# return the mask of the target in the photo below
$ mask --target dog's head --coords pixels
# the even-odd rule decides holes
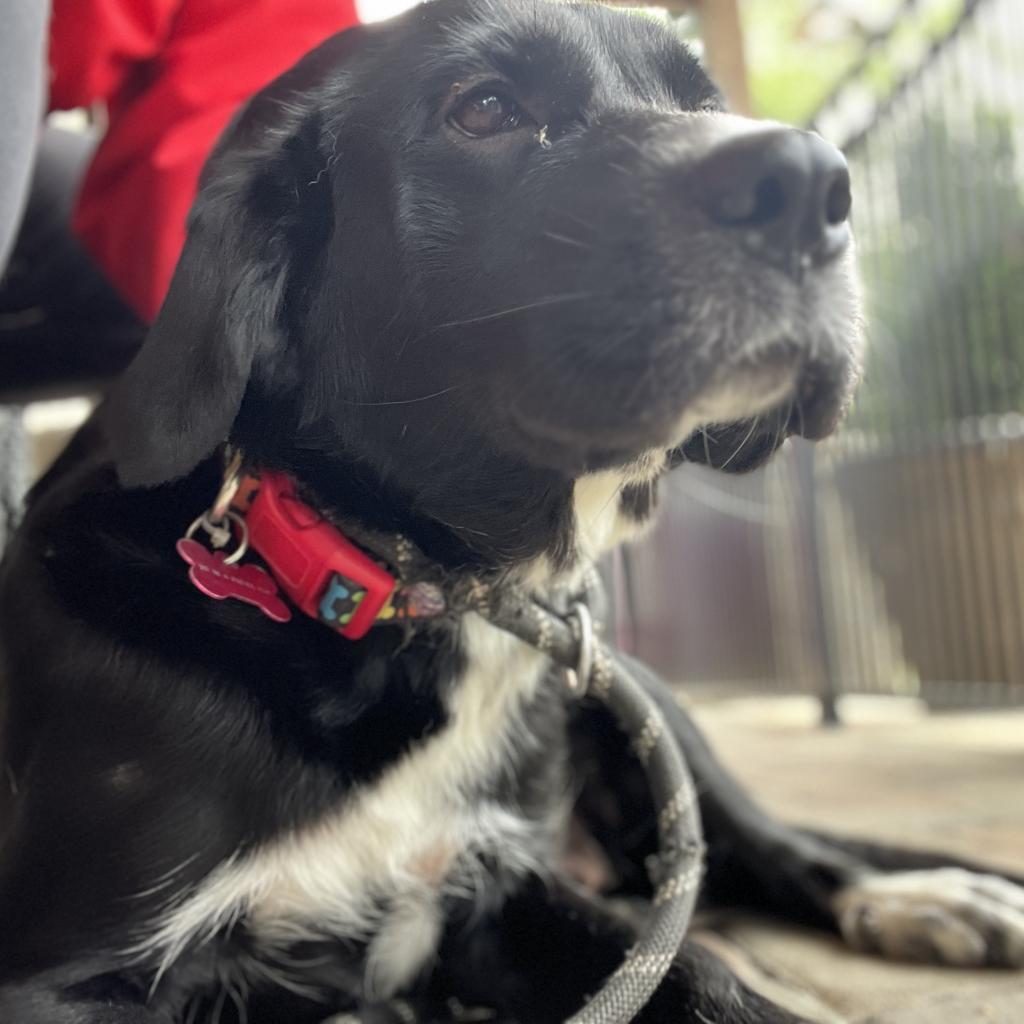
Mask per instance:
[[[849,180],[840,154],[813,135],[726,115],[718,94],[685,47],[653,20],[584,3],[435,0],[388,24],[351,30],[327,42],[249,103],[210,160],[171,290],[143,350],[110,398],[106,414],[121,480],[127,485],[154,485],[186,474],[230,436],[256,460],[290,469],[333,502],[354,479],[368,515],[400,506],[413,533],[452,540],[442,557],[504,564],[545,553],[565,560],[574,551],[572,497],[576,481],[612,474],[635,490],[684,457],[737,471],[762,462],[790,432],[823,437],[839,420],[855,376],[857,319],[848,245]]]

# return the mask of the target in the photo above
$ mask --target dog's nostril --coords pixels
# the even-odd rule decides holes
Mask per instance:
[[[747,187],[726,189],[712,198],[708,208],[713,220],[720,224],[732,226],[746,226],[766,224],[780,217],[784,211],[786,203],[785,188],[776,177],[766,177],[755,183],[753,188]]]
[[[848,174],[844,172],[831,184],[826,195],[825,204],[825,214],[826,222],[833,227],[843,224],[848,218],[851,210],[852,200],[849,178]]]
[[[768,223],[782,216],[785,212],[786,196],[784,187],[776,177],[767,177],[758,182],[754,193],[755,197],[754,208],[748,222],[753,224]]]
[[[736,238],[759,257],[791,267],[805,267],[808,257],[821,263],[835,257],[845,248],[849,237],[846,225],[851,203],[849,174],[840,152],[814,134],[792,130],[774,130],[741,136],[716,147],[694,170],[699,202],[712,221],[723,227],[747,229]]]

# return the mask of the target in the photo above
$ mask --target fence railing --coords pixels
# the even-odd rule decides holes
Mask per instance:
[[[839,690],[920,695],[936,703],[1024,702],[1024,5],[1018,0],[965,0],[955,12],[942,0],[945,29],[907,67],[907,39],[898,21],[889,35],[873,40],[870,57],[851,73],[816,118],[816,125],[846,148],[854,181],[856,237],[867,302],[869,346],[866,377],[848,424],[837,438],[817,448],[810,483],[793,449],[766,472],[744,481],[687,472],[674,483],[665,520],[653,538],[629,557],[635,596],[634,626],[638,650],[675,678],[779,690]],[[923,17],[937,1],[907,5]],[[878,82],[898,67],[902,77],[887,85]]]

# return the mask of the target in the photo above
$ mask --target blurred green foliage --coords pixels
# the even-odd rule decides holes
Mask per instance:
[[[861,266],[867,290],[870,346],[869,375],[852,422],[877,434],[894,435],[908,429],[933,431],[971,417],[1024,411],[1024,203],[1017,167],[1016,116],[1010,96],[1000,108],[986,102],[965,110],[957,104],[966,84],[951,79],[948,104],[909,118],[904,111],[886,115],[849,153],[856,188],[866,195],[856,222]]]
[[[1005,31],[1006,21],[975,15],[942,54],[930,56],[933,44],[946,38],[965,12],[964,0],[742,0],[752,95],[758,114],[799,124],[811,122],[840,80],[857,66],[849,87],[860,120],[847,118],[840,103],[826,123],[830,136],[846,147],[854,180],[854,222],[868,311],[868,366],[851,423],[879,437],[897,438],[920,430],[936,436],[978,417],[1024,412],[1024,163],[1019,101],[1024,85],[1024,40]],[[896,96],[897,85],[927,65],[927,84],[917,80]],[[989,0],[978,11],[1008,10],[1021,0]]]
[[[907,11],[904,0],[741,0],[752,97],[759,115],[799,124],[809,121],[843,75],[862,58],[871,35],[897,23],[883,51],[871,54],[864,78],[880,98],[889,92],[906,68],[914,65],[930,42],[945,35],[963,9],[963,0],[921,0]]]

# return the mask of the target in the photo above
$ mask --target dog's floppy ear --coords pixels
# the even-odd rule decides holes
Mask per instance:
[[[270,374],[285,345],[282,310],[295,250],[302,249],[307,259],[330,221],[330,181],[322,172],[331,154],[322,153],[319,90],[356,46],[361,32],[355,28],[330,39],[255,98],[227,132],[204,171],[200,193],[191,212],[187,239],[165,300],[141,350],[113,388],[101,414],[115,467],[124,487],[151,486],[184,476],[228,437],[252,374],[260,369]]]
[[[255,359],[279,344],[277,321],[287,270],[283,241],[255,220],[237,193],[212,200],[204,194],[193,216],[189,234],[164,303],[138,355],[114,387],[102,413],[119,478],[125,487],[154,485],[185,475],[227,437],[245,392]]]

